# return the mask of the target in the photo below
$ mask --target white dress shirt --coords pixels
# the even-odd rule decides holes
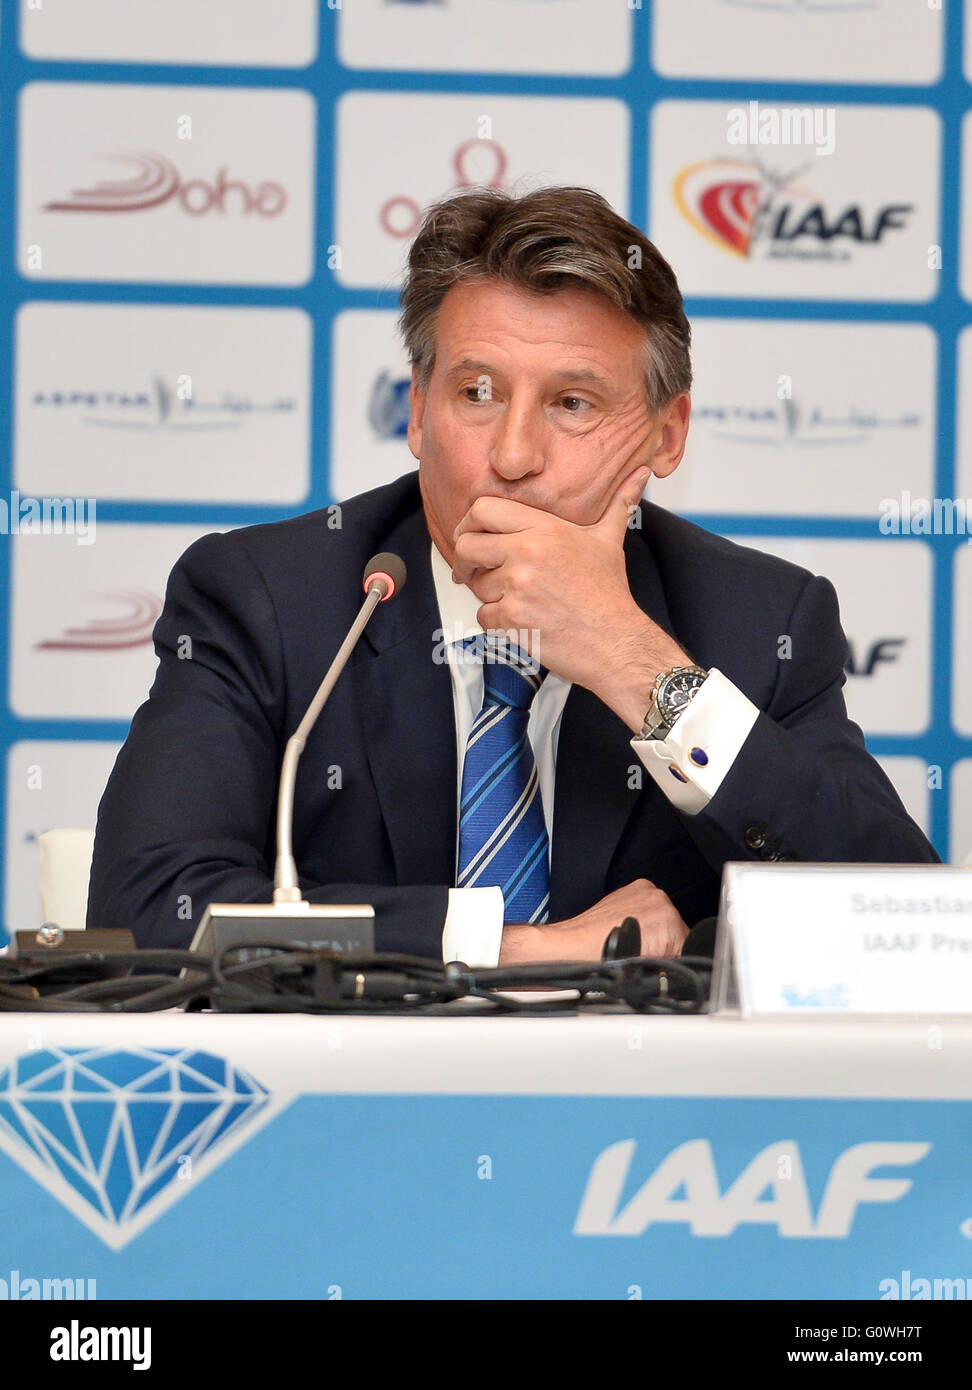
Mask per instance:
[[[703,809],[718,788],[758,717],[759,709],[715,668],[665,740],[631,738],[632,748],[667,798],[680,810],[693,815]],[[461,801],[462,769],[469,732],[482,707],[484,686],[481,664],[462,659],[462,639],[483,633],[476,616],[482,602],[467,586],[454,583],[451,568],[433,543],[431,547],[432,574],[440,615],[440,629],[435,640],[449,662],[452,681],[457,747],[457,809]],[[442,938],[443,961],[460,960],[478,969],[497,965],[503,929],[504,905],[501,889],[497,887],[451,888]],[[547,675],[531,705],[527,734],[535,757],[549,847],[552,836],[556,760],[561,718],[572,685],[552,672]]]

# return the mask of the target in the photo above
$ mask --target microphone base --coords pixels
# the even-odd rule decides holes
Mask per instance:
[[[318,905],[303,901],[294,903],[254,904],[209,904],[190,945],[191,951],[212,954],[230,945],[245,945],[249,942],[276,943],[329,951],[339,954],[374,954],[374,908],[370,905]]]

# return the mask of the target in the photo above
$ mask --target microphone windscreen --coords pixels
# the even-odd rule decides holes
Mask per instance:
[[[682,946],[681,955],[713,958],[715,950],[718,919],[715,915],[699,920],[690,930]]]
[[[405,585],[407,574],[406,567],[401,557],[389,552],[384,552],[374,556],[364,568],[363,586],[366,593],[375,580],[383,581],[386,590],[381,601],[387,601]]]

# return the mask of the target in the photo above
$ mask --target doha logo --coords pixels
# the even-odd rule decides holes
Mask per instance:
[[[112,1249],[120,1249],[179,1200],[282,1107],[256,1079],[227,1060],[193,1049],[51,1047],[23,1054],[0,1072],[0,1149]]]
[[[264,217],[274,217],[282,213],[287,203],[287,192],[280,183],[266,180],[253,187],[240,180],[227,178],[228,166],[220,168],[212,184],[200,178],[185,180],[169,158],[152,151],[127,151],[99,156],[103,159],[135,166],[135,173],[115,180],[101,179],[89,188],[73,189],[68,196],[48,201],[44,206],[46,212],[83,212],[110,213],[142,211],[158,207],[174,198],[188,215],[199,216],[214,210],[224,215],[229,209],[246,215],[254,211]]]
[[[121,616],[110,618],[91,617],[80,627],[65,627],[58,637],[47,638],[33,644],[37,650],[98,651],[128,649],[149,644],[156,623],[162,612],[163,602],[157,595],[145,590],[135,589],[96,594],[94,597],[123,604],[129,610]]]

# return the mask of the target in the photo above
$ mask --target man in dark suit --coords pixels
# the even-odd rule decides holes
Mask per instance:
[[[934,862],[937,858],[847,717],[841,692],[846,648],[832,585],[795,566],[732,544],[639,499],[649,475],[667,476],[682,460],[689,417],[689,331],[674,275],[652,244],[589,190],[548,189],[517,199],[493,190],[462,194],[432,208],[411,250],[401,322],[413,365],[409,442],[419,471],[330,510],[199,540],[173,569],[155,639],[160,665],[149,699],[137,712],[100,807],[89,900],[89,925],[131,927],[141,945],[186,945],[207,903],[270,901],[277,779],[282,753],[360,604],[363,566],[386,549],[405,559],[409,580],[400,595],[378,609],[307,744],[295,796],[294,852],[309,901],[373,903],[377,947],[484,963],[599,956],[607,931],[627,914],[639,918],[645,952],[677,953],[689,925],[716,910],[722,865],[729,859]]]

